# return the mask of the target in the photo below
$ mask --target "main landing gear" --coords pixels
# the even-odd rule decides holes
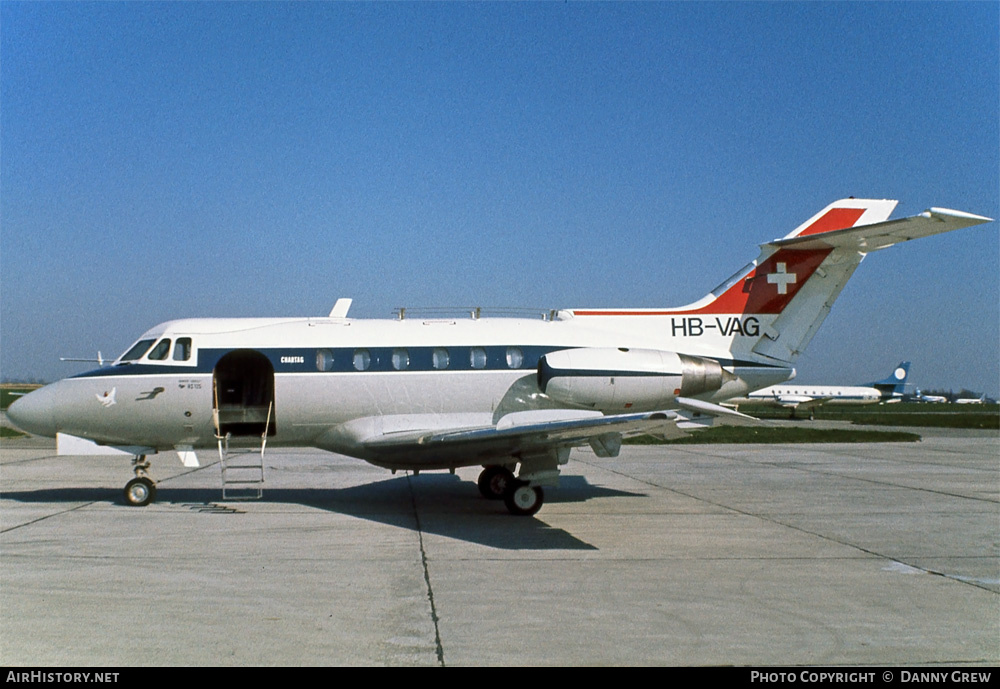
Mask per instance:
[[[127,504],[135,506],[144,506],[156,500],[156,483],[148,476],[147,469],[151,466],[145,455],[134,455],[132,461],[132,465],[135,477],[126,484],[123,494]]]
[[[544,499],[544,493],[542,487],[538,486],[533,487],[526,483],[518,481],[507,490],[504,495],[504,503],[511,514],[518,516],[531,516],[537,513],[543,505]]]
[[[537,513],[544,503],[544,490],[539,486],[531,486],[528,482],[517,479],[511,470],[504,466],[492,465],[484,467],[477,482],[478,487],[482,495],[487,499],[498,500],[502,499],[510,513],[517,516],[531,516]]]
[[[516,481],[513,472],[505,466],[493,465],[485,466],[479,477],[477,484],[481,494],[487,499],[496,500],[503,499],[504,494],[509,483]]]

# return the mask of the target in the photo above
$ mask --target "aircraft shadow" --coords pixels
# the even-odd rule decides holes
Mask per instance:
[[[283,488],[265,487],[263,497],[251,503],[297,504],[380,523],[506,550],[592,550],[597,549],[562,529],[552,527],[543,521],[545,506],[536,517],[524,518],[510,515],[502,501],[484,500],[475,485],[456,476],[436,473],[418,476],[403,476],[347,488]],[[110,493],[108,488],[50,488],[36,490],[3,492],[1,498],[26,503],[115,502],[124,510],[142,509],[125,505],[119,488]],[[222,500],[221,489],[170,487],[168,483],[159,483],[157,491],[157,504],[180,505],[209,512],[240,511],[242,501]],[[560,479],[558,488],[546,488],[546,505],[584,502],[602,497],[642,495],[594,486],[583,477],[568,476]]]

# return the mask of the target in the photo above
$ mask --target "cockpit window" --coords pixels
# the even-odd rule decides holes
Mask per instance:
[[[191,338],[183,337],[185,338],[178,338],[175,345],[173,356],[173,360],[178,361],[188,361],[191,356]]]
[[[171,342],[170,338],[164,338],[158,343],[148,355],[148,359],[153,360],[165,360],[170,348]]]
[[[127,361],[134,361],[140,359],[152,346],[155,341],[154,339],[139,340],[135,345],[123,355],[120,360],[124,362]]]

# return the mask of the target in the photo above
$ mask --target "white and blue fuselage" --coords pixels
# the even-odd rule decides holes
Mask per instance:
[[[554,320],[498,318],[360,320],[341,318],[261,319],[195,319],[166,322],[143,334],[136,345],[111,365],[66,379],[35,392],[20,402],[14,417],[41,434],[54,435],[56,431],[110,445],[157,449],[214,447],[220,434],[219,412],[260,409],[247,424],[254,426],[271,405],[268,444],[274,446],[311,446],[367,457],[371,455],[349,437],[330,432],[358,418],[419,417],[423,428],[445,428],[491,425],[510,412],[559,408],[596,408],[589,399],[555,401],[538,388],[538,364],[545,355],[572,349],[617,350],[662,350],[665,339],[597,327],[593,318],[573,318],[564,313]],[[730,375],[725,387],[692,395],[712,402],[789,378],[792,368],[769,363],[724,359],[719,362]],[[603,405],[602,413],[651,410],[624,397],[616,410]],[[617,363],[617,376],[637,374]],[[260,438],[260,431],[245,436]]]
[[[552,485],[571,448],[588,444],[599,457],[617,456],[623,436],[648,433],[669,437],[707,426],[715,417],[748,418],[719,404],[791,378],[795,361],[813,337],[849,278],[867,254],[903,241],[990,221],[978,215],[934,208],[909,218],[887,221],[896,201],[849,199],[835,202],[784,237],[762,245],[760,255],[697,302],[674,309],[568,309],[537,319],[463,317],[368,320],[347,318],[348,300],[340,301],[328,318],[175,320],[152,328],[112,365],[74,376],[32,392],[11,405],[7,414],[17,426],[40,435],[66,434],[132,452],[136,477],[126,487],[126,500],[145,505],[155,494],[155,484],[145,473],[144,455],[170,448],[187,454],[198,448],[253,445],[315,447],[355,456],[388,468],[423,469],[484,465],[479,486],[486,497],[502,497],[513,514],[534,514],[542,504],[542,485]]]

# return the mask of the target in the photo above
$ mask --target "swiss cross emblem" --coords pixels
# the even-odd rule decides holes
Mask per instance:
[[[795,273],[787,273],[786,262],[778,262],[776,266],[776,272],[770,273],[767,277],[768,283],[777,285],[777,293],[783,295],[788,293],[788,285],[796,283],[797,278]]]

